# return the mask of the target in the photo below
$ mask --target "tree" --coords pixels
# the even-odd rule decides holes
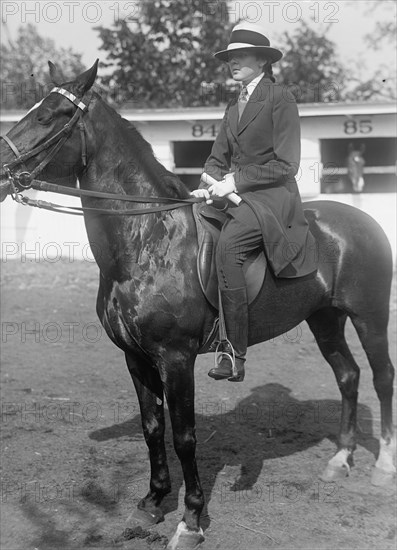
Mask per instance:
[[[69,48],[56,48],[54,41],[40,36],[34,25],[29,24],[19,28],[15,42],[9,40],[9,44],[1,44],[0,50],[1,56],[0,76],[2,84],[1,89],[1,105],[2,109],[20,108],[26,109],[31,107],[45,96],[51,87],[48,74],[48,60],[52,61],[60,67],[66,79],[73,78],[86,69],[81,61],[81,54],[75,53]]]
[[[101,49],[107,52],[107,67],[112,73],[101,78],[101,83],[108,92],[108,100],[112,100],[117,106],[166,108],[208,105],[217,105],[228,100],[224,85],[227,69],[213,57],[213,53],[224,48],[230,35],[230,28],[227,4],[224,0],[217,1],[209,0],[154,0],[140,3],[139,19],[131,21],[117,20],[112,28],[97,27],[102,44]]]
[[[396,84],[396,79],[397,75],[396,66],[385,65],[380,63],[377,69],[371,79],[364,81],[359,81],[356,86],[348,96],[356,100],[377,101],[391,100],[395,101],[397,99]],[[378,51],[384,46],[388,47],[392,52],[396,52],[397,48],[396,40],[397,34],[396,12],[397,6],[395,2],[369,2],[367,11],[373,18],[376,12],[378,14],[382,11],[386,20],[376,21],[373,31],[364,36],[366,42],[370,48]]]
[[[397,7],[396,2],[392,1],[384,2],[367,2],[368,6],[367,11],[373,18],[376,12],[383,11],[384,15],[388,20],[376,21],[373,31],[365,36],[365,39],[369,46],[375,49],[379,49],[383,43],[387,43],[396,50],[397,23],[396,16]]]
[[[364,81],[360,78],[356,76],[352,78],[352,82],[356,84],[346,95],[346,100],[351,101],[395,101],[397,97],[395,82],[396,82],[396,71],[390,75],[388,70],[377,69],[371,79]]]
[[[371,31],[364,36],[364,40],[370,50],[378,52],[379,56],[377,68],[368,80],[368,75],[363,77],[364,68],[362,60],[360,60],[352,73],[350,78],[352,85],[351,89],[346,93],[346,99],[350,101],[394,101],[397,99],[396,82],[397,73],[395,60],[397,30],[396,18],[397,6],[396,2],[390,1],[382,1],[378,2],[370,1],[364,2],[364,12],[367,18],[374,20],[374,25]],[[381,50],[386,48],[388,52],[394,52],[394,62],[382,63],[382,59]],[[348,5],[356,7],[357,2],[351,1]]]
[[[284,55],[280,63],[278,81],[289,87],[299,103],[340,101],[344,97],[343,82],[345,78],[345,70],[337,56],[335,44],[325,36],[326,31],[320,34],[311,29],[306,22],[302,22],[292,35],[287,32],[282,33],[279,40]]]

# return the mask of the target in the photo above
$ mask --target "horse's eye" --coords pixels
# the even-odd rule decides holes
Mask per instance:
[[[38,111],[37,116],[37,120],[39,124],[45,125],[50,123],[53,119],[53,113],[51,110],[44,108],[40,108]]]

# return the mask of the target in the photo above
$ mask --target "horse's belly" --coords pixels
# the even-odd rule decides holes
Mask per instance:
[[[312,312],[320,307],[323,301],[326,306],[324,288],[321,282],[322,276],[314,274],[302,278],[286,279],[277,279],[268,271],[263,286],[257,298],[251,305],[249,309],[249,345],[271,340],[278,336],[291,330],[309,317]]]

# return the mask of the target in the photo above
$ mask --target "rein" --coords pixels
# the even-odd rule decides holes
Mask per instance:
[[[191,205],[198,202],[202,202],[201,198],[178,199],[167,197],[142,197],[130,195],[100,192],[70,188],[35,179],[37,175],[42,171],[62,147],[71,134],[73,128],[78,121],[82,145],[82,165],[87,166],[87,158],[85,132],[83,114],[88,111],[89,100],[85,104],[84,97],[79,99],[72,93],[62,88],[56,87],[49,93],[59,93],[75,104],[77,109],[70,121],[64,125],[62,129],[42,144],[25,153],[21,154],[15,144],[6,136],[1,136],[17,158],[3,166],[13,190],[12,197],[15,201],[21,204],[62,213],[77,215],[84,215],[85,211],[99,214],[118,215],[139,215],[171,210]],[[23,196],[21,191],[32,188],[38,190],[80,197],[87,196],[102,199],[107,199],[139,203],[170,203],[163,206],[122,210],[88,207],[78,207],[64,206],[41,200],[36,200]],[[26,169],[24,162],[53,145],[54,145],[42,162],[31,172]],[[11,170],[20,164],[24,171],[14,174]]]
[[[13,198],[21,204],[62,213],[66,213],[76,215],[84,215],[84,212],[90,212],[99,214],[116,215],[140,215],[167,211],[191,205],[195,203],[202,202],[202,198],[177,199],[166,197],[141,197],[137,196],[98,192],[79,189],[66,188],[61,186],[43,181],[33,180],[30,187],[36,190],[50,192],[79,197],[88,196],[103,199],[108,199],[145,204],[149,203],[170,202],[171,204],[149,208],[130,209],[122,210],[88,207],[80,207],[64,206],[41,200],[30,199],[17,192]]]

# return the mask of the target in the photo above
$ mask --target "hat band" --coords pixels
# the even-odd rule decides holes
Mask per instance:
[[[236,50],[247,49],[266,48],[263,46],[253,46],[252,44],[242,43],[232,43],[227,46],[227,50],[224,50],[228,52]]]
[[[250,44],[254,46],[265,46],[270,47],[270,41],[263,35],[254,31],[244,30],[237,30],[232,32],[230,39],[230,44],[235,43],[245,43]]]

